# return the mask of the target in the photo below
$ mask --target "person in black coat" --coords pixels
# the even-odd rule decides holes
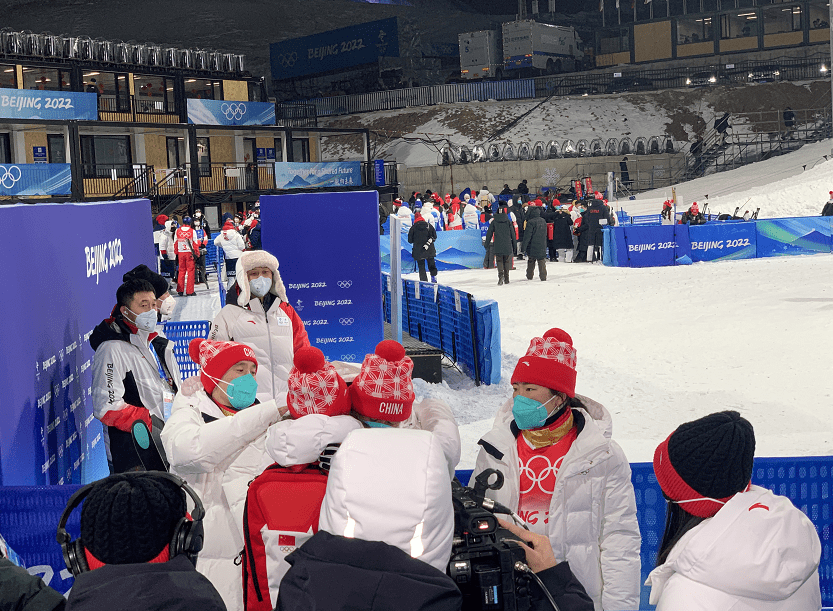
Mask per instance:
[[[512,191],[508,184],[504,184],[504,188],[503,189],[499,194],[500,195],[507,195],[511,196],[512,195]]]
[[[527,183],[527,179],[523,179],[521,183],[517,187],[517,189],[520,194],[523,201],[527,201],[529,193],[528,185]]]
[[[408,242],[413,244],[412,253],[413,259],[417,262],[420,280],[425,281],[429,280],[426,274],[426,260],[431,276],[431,282],[436,284],[437,269],[435,264],[436,250],[434,244],[437,238],[436,232],[433,226],[428,223],[421,216],[417,215],[413,224],[408,233]]]
[[[59,592],[46,585],[38,575],[31,575],[23,568],[0,556],[0,610],[25,611],[64,611],[66,600]]]
[[[547,254],[547,226],[545,221],[542,217],[540,208],[536,206],[530,206],[527,212],[527,217],[522,246],[522,250],[528,257],[526,276],[529,281],[533,279],[536,263],[537,263],[540,279],[545,282],[547,278],[546,260]]]
[[[559,262],[567,262],[566,251],[572,251],[573,247],[572,234],[572,220],[569,213],[559,207],[552,216],[553,230],[553,235],[552,246],[559,253]]]
[[[590,262],[601,259],[602,235],[602,226],[608,225],[610,214],[610,208],[601,200],[593,199],[582,217],[582,222],[579,228],[579,251],[586,251],[585,260],[590,259]]]
[[[833,216],[833,190],[828,194],[830,194],[830,198],[825,204],[821,213],[821,216]]]
[[[516,247],[515,229],[509,219],[506,206],[502,203],[489,226],[486,236],[486,244],[491,246],[495,258],[498,271],[498,285],[509,284],[509,272],[512,268],[512,262]]]

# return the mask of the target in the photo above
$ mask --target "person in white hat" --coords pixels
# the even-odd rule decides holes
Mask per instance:
[[[285,288],[278,271],[278,260],[271,254],[262,250],[243,252],[238,259],[236,269],[236,281],[228,290],[225,307],[217,314],[212,324],[209,339],[220,341],[235,341],[251,346],[261,367],[258,377],[258,396],[259,401],[277,400],[281,406],[286,404],[287,383],[295,351],[310,345],[303,322],[288,301]]]

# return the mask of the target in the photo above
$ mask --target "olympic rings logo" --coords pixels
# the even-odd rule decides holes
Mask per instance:
[[[356,354],[346,354],[348,355],[343,355],[341,356],[341,360],[345,362],[355,362],[356,358]]]
[[[13,188],[16,183],[22,179],[22,170],[17,166],[12,166],[8,168],[0,168],[6,172],[0,178],[0,185],[7,189]]]
[[[221,112],[230,120],[240,120],[246,113],[247,109],[245,104],[239,103],[234,103],[230,104],[224,103],[221,107]]]
[[[280,546],[280,551],[285,554],[288,554],[294,551],[295,551],[296,547],[294,546]]]
[[[529,482],[529,488],[520,490],[521,494],[525,494],[531,492],[537,484],[540,491],[545,494],[552,495],[555,490],[547,490],[543,485],[546,480],[552,475],[553,479],[553,484],[563,462],[563,457],[559,458],[555,464],[551,464],[548,457],[539,455],[531,457],[525,465],[519,460],[520,475],[521,479],[526,478]],[[544,460],[546,465],[537,475],[531,466],[536,459]]]
[[[352,286],[352,280],[342,280],[337,282],[338,287],[344,289],[348,288]]]
[[[282,67],[287,68],[294,66],[298,58],[296,51],[290,53],[281,54],[278,56],[278,60],[282,66]]]
[[[347,326],[351,325],[355,322],[353,318],[340,318],[339,321],[341,325]]]

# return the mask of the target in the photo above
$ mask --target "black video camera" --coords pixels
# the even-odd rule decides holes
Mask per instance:
[[[525,563],[525,552],[518,544],[514,534],[500,526],[494,513],[512,514],[509,510],[485,496],[486,489],[496,490],[502,487],[504,480],[503,473],[494,469],[488,469],[477,476],[475,488],[464,487],[455,477],[452,483],[452,497],[454,509],[455,523],[452,553],[447,572],[456,583],[463,595],[462,611],[526,611],[532,607],[529,591],[529,576],[516,569],[516,562]],[[489,479],[494,475],[498,477],[489,485]]]

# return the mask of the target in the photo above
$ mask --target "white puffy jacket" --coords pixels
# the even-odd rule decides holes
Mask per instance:
[[[234,229],[222,230],[215,238],[214,241],[215,246],[222,248],[226,259],[238,259],[246,248],[245,243],[241,235]]]
[[[641,539],[636,514],[636,506],[630,466],[621,448],[610,438],[612,426],[610,414],[602,405],[585,397],[576,395],[585,408],[574,408],[574,413],[585,422],[564,459],[557,476],[549,511],[548,534],[556,559],[569,561],[571,569],[593,600],[597,611],[621,611],[638,609],[640,600],[640,555]],[[492,429],[478,442],[481,447],[471,479],[488,467],[502,471],[506,481],[500,490],[487,492],[488,496],[517,512],[519,504],[520,492],[519,461],[515,436],[509,427],[513,419],[510,399],[499,411]]]
[[[402,429],[416,429],[430,431],[436,436],[447,462],[450,475],[452,479],[461,457],[461,443],[458,426],[450,407],[440,400],[434,399],[424,399],[422,402],[414,402],[410,418],[398,426]]]
[[[343,442],[349,432],[363,428],[359,421],[348,415],[330,417],[322,414],[308,414],[296,419],[285,419],[268,428],[265,449],[273,461],[283,466],[305,465],[315,462],[327,445]]]
[[[165,230],[160,233],[159,244],[160,256],[163,251],[166,253],[162,257],[170,260],[176,260],[177,257],[174,251],[175,241],[175,236],[170,230],[172,223],[171,221],[165,221]]]
[[[652,586],[650,601],[660,611],[817,611],[822,608],[818,569],[821,552],[819,537],[811,521],[785,497],[776,495],[764,488],[752,485],[749,491],[736,495],[711,518],[704,521],[685,534],[674,546],[664,564],[653,570],[645,583]]]
[[[215,317],[209,335],[209,339],[219,341],[232,341],[244,343],[253,349],[258,362],[258,371],[256,377],[258,384],[257,398],[262,402],[274,399],[281,405],[286,405],[287,382],[293,363],[294,353],[300,348],[309,345],[309,340],[302,321],[287,300],[286,292],[279,273],[273,274],[273,284],[265,301],[274,300],[266,312],[263,301],[250,295],[249,281],[242,267],[238,264],[236,284],[227,293],[227,303]]]
[[[205,534],[204,545],[195,568],[209,579],[221,595],[229,611],[243,610],[242,589],[242,569],[233,562],[243,548],[243,514],[248,484],[271,463],[264,449],[267,428],[280,419],[279,406],[273,401],[255,405],[230,416],[225,416],[202,388],[197,377],[186,381],[174,401],[172,413],[161,434],[163,444],[172,472],[184,478],[200,497],[206,512],[203,523]],[[215,419],[207,423],[202,414]]]
[[[465,229],[470,230],[475,229],[479,229],[479,210],[474,204],[474,200],[469,200],[470,203],[467,203],[463,211],[463,220],[465,224]]]
[[[450,558],[454,523],[450,482],[446,472],[446,462],[438,437],[425,431],[393,429],[363,429],[349,434],[334,457],[320,514],[319,529],[335,535],[369,541],[381,541],[394,546],[444,572]]]
[[[407,205],[402,205],[397,212],[396,216],[401,219],[402,229],[409,229],[413,224],[414,214]]]

